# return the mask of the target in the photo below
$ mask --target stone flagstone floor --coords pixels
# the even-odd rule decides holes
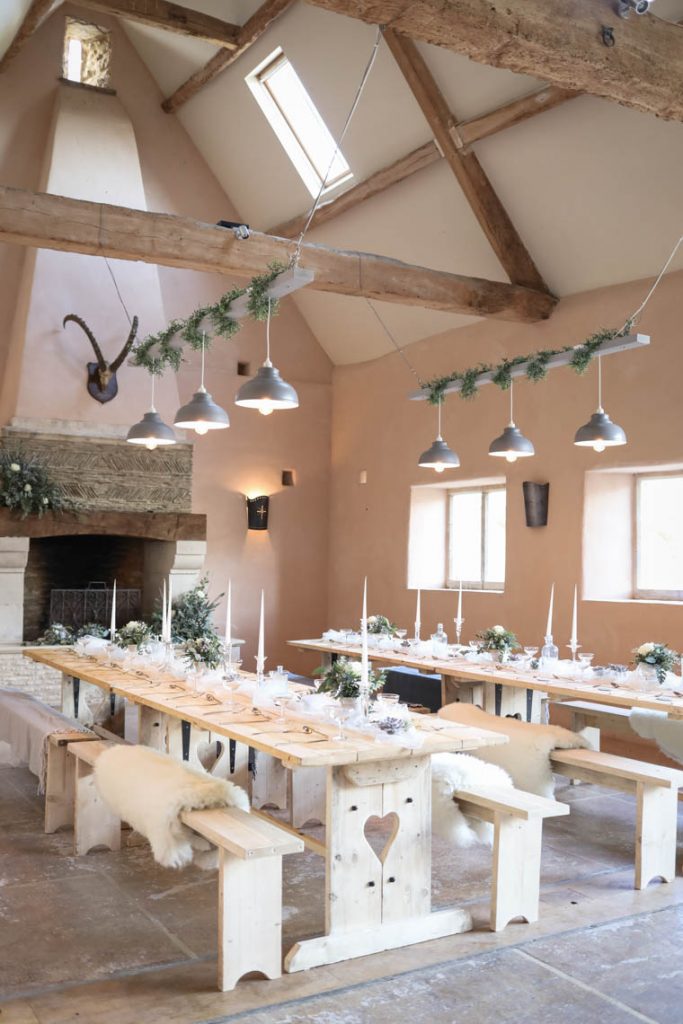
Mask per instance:
[[[399,1016],[416,1024],[568,1024],[649,1022],[653,1024],[681,1024],[683,1015],[683,879],[636,893],[632,886],[634,802],[629,796],[590,786],[558,785],[557,798],[572,803],[571,816],[545,822],[541,919],[536,925],[514,924],[495,936],[485,928],[491,855],[484,847],[458,852],[435,840],[433,881],[436,907],[467,903],[475,915],[476,931],[267,982],[247,979],[232,993],[215,992],[215,875],[192,868],[178,873],[156,867],[145,845],[73,858],[69,831],[46,837],[42,832],[42,801],[36,795],[35,778],[24,770],[1,767],[0,772],[0,1024],[213,1024],[248,1021],[252,1024],[393,1024]],[[285,944],[322,931],[323,864],[320,857],[307,853],[285,859]]]

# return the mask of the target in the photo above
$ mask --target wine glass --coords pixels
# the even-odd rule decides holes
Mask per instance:
[[[591,664],[595,655],[593,653],[583,652],[578,655],[578,659],[580,667],[581,674],[586,677],[591,669]]]
[[[338,734],[332,737],[333,740],[342,741],[346,741],[346,735],[344,731],[344,726],[348,713],[348,708],[344,706],[341,699],[336,699],[332,705],[328,708],[328,713],[333,722],[337,722]]]
[[[526,657],[527,661],[525,666],[527,670],[531,670],[531,662],[535,659],[538,652],[538,646],[524,646],[523,650]]]
[[[479,640],[470,640],[468,642],[469,654],[479,654]]]

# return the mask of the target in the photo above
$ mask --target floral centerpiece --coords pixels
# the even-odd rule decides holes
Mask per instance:
[[[667,672],[672,671],[679,657],[678,653],[662,643],[648,642],[633,650],[636,665],[649,666],[656,675],[658,681],[661,685],[665,680]]]
[[[115,632],[115,642],[117,646],[123,648],[134,646],[140,650],[153,636],[151,628],[145,622],[138,620],[132,620]]]
[[[361,663],[340,657],[329,666],[322,666],[314,671],[314,675],[320,678],[318,693],[327,693],[336,698],[356,698],[360,696]],[[385,684],[385,671],[369,671],[369,684],[370,692],[374,693]]]
[[[515,634],[501,625],[496,625],[477,634],[477,638],[480,642],[478,652],[488,651],[489,652],[494,651],[499,653],[501,662],[507,661],[512,649],[519,646],[519,641]]]
[[[212,619],[215,610],[223,594],[219,594],[213,601],[208,598],[208,576],[203,576],[195,587],[179,596],[173,601],[171,619],[172,643],[182,643],[187,640],[203,638],[209,635],[217,635]],[[152,624],[156,632],[161,632],[161,610],[153,615]]]
[[[51,646],[58,645],[67,646],[73,644],[74,640],[74,634],[71,628],[60,623],[52,623],[36,641],[36,645],[46,645]]]
[[[82,625],[76,632],[76,640],[85,637],[91,637],[103,639],[109,637],[109,629],[101,624],[99,623],[92,622]]]
[[[396,627],[385,615],[374,615],[368,617],[367,624],[367,630],[369,634],[378,635],[396,636]]]
[[[23,456],[20,452],[0,449],[0,505],[19,512],[22,519],[31,514],[40,516],[49,511],[59,511],[65,508],[67,504],[60,489],[51,479],[49,475],[35,458]]]
[[[224,650],[222,640],[214,633],[210,633],[205,636],[186,640],[183,645],[184,659],[190,667],[198,668],[203,667],[214,670],[218,668],[224,659]]]

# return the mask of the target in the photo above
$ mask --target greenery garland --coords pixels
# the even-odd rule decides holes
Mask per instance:
[[[227,341],[240,330],[240,322],[230,316],[230,308],[235,299],[248,294],[248,314],[255,320],[262,321],[267,319],[269,306],[271,315],[277,315],[279,300],[269,300],[266,292],[274,280],[287,268],[286,264],[275,261],[270,264],[266,272],[253,278],[247,288],[236,288],[222,295],[214,304],[198,308],[185,319],[175,319],[160,331],[146,336],[134,349],[131,360],[132,364],[146,369],[152,375],[162,375],[168,367],[177,373],[183,360],[183,347],[186,342],[193,350],[201,350],[204,336],[203,323],[208,323],[214,336],[220,336]],[[210,347],[211,337],[206,338],[206,348]]]
[[[454,371],[448,375],[434,378],[421,384],[422,389],[428,392],[428,401],[435,406],[443,402],[447,386],[458,381],[461,385],[459,393],[462,399],[473,399],[478,392],[479,380],[483,374],[491,373],[493,383],[503,390],[508,390],[512,384],[512,368],[527,363],[525,376],[532,382],[542,381],[547,375],[549,361],[553,356],[568,352],[573,353],[568,365],[578,374],[585,373],[594,357],[606,341],[627,335],[633,327],[633,323],[630,319],[621,330],[613,330],[603,329],[588,337],[581,345],[542,350],[523,356],[502,359],[498,364],[481,363],[464,371]]]
[[[47,512],[58,512],[74,507],[67,500],[61,489],[52,479],[39,460],[32,456],[25,456],[21,450],[1,449],[0,454],[0,505],[20,513],[22,519],[30,515],[41,517]]]

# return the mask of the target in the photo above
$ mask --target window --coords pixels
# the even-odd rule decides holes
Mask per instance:
[[[110,81],[111,44],[109,30],[72,18],[66,18],[63,61],[63,77],[69,81],[99,88],[108,88]]]
[[[673,473],[665,475],[639,474],[635,478],[635,567],[634,596],[644,598],[661,597],[671,599],[683,599],[683,473]]]
[[[470,490],[450,490],[448,496],[447,586],[452,587],[458,586],[461,579],[465,587],[495,590],[503,590],[505,577],[506,492],[504,487],[489,487]]]
[[[279,47],[246,78],[246,82],[312,196],[317,196],[324,181],[326,192],[353,177],[349,167],[340,150],[335,151],[336,143],[291,63]]]

